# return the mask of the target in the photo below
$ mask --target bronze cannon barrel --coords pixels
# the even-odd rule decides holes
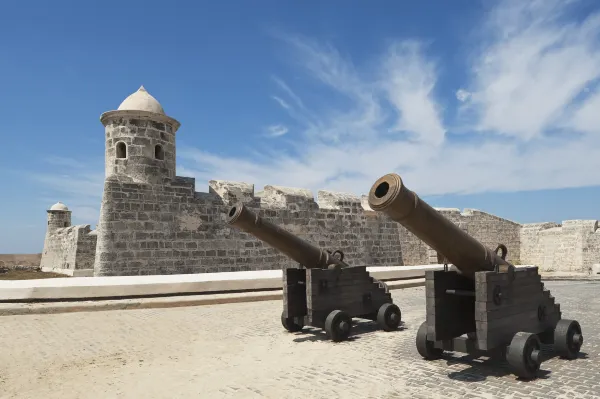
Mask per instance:
[[[228,214],[227,223],[263,241],[286,255],[298,263],[307,268],[347,267],[347,264],[327,251],[321,249],[312,245],[282,228],[260,217],[251,211],[243,204],[243,203],[239,203],[230,208]]]
[[[421,199],[412,191],[407,188],[399,175],[392,173],[379,178],[372,187],[369,193],[368,201],[371,208],[375,211],[382,212],[395,221],[401,224],[409,231],[432,248],[442,254],[461,274],[473,279],[476,271],[493,271],[497,265],[500,271],[507,271],[514,267],[491,249],[483,245]]]

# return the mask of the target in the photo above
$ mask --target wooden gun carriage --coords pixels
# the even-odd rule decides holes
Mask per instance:
[[[582,329],[577,321],[562,319],[560,306],[541,281],[537,267],[523,267],[517,268],[506,260],[507,248],[500,244],[494,252],[476,240],[418,197],[415,193],[406,188],[398,174],[389,174],[380,178],[371,188],[368,201],[371,208],[387,215],[432,248],[444,256],[447,261],[443,271],[426,271],[426,319],[418,330],[416,340],[417,351],[426,359],[438,359],[445,350],[471,354],[492,356],[500,354],[505,358],[516,376],[528,379],[535,377],[543,360],[541,344],[553,344],[554,349],[562,358],[573,359],[577,357],[583,342]]]
[[[365,266],[351,266],[344,262],[344,254],[340,251],[330,252],[316,247],[278,226],[260,217],[251,211],[244,204],[240,203],[229,209],[227,223],[263,241],[297,262],[301,268],[288,268],[283,270],[283,311],[280,319],[285,329],[291,332],[301,331],[306,325],[323,329],[334,342],[348,339],[352,326],[352,318],[361,318],[376,321],[383,330],[389,331],[397,329],[401,321],[401,310],[394,304],[386,284],[371,277]]]

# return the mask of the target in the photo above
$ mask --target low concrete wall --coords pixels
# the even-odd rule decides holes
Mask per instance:
[[[282,300],[283,290],[271,290],[269,291],[256,291],[237,293],[225,293],[201,295],[189,295],[165,297],[141,297],[121,299],[62,301],[55,301],[31,303],[20,302],[12,303],[0,303],[0,316],[7,316],[43,314],[120,310],[129,310],[155,308],[166,308],[211,305],[246,302],[252,302]],[[425,278],[411,278],[406,280],[397,280],[388,283],[388,289],[393,290],[425,286]]]
[[[53,300],[64,299],[97,299],[106,298],[184,294],[211,293],[234,291],[263,290],[274,290],[282,288],[282,270],[269,270],[265,271],[253,271],[172,275],[97,277],[82,277],[27,280],[0,281],[0,302],[13,301]],[[425,265],[423,266],[405,266],[371,267],[367,268],[372,277],[383,280],[395,280],[413,278],[423,278],[427,270],[442,270],[442,265]]]

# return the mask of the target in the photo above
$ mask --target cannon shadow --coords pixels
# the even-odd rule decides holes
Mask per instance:
[[[494,357],[484,358],[472,355],[457,356],[450,352],[445,352],[441,360],[445,360],[448,366],[460,364],[470,366],[463,370],[448,373],[448,377],[453,380],[468,382],[479,382],[484,381],[489,377],[501,378],[513,374],[507,361],[501,357]],[[544,361],[535,379],[549,379],[551,372],[544,369],[544,363],[559,356],[551,345],[542,345],[542,350],[544,357]],[[579,352],[577,358],[571,360],[584,359],[588,358],[588,354],[584,352]],[[515,380],[522,381],[527,381],[529,380],[514,376]],[[562,362],[567,359],[561,359]]]
[[[378,331],[382,331],[380,326],[376,322],[369,320],[356,318],[352,320],[352,329],[349,337],[343,342],[350,341],[354,341],[360,339],[363,335],[372,333]],[[307,326],[302,331],[292,334],[298,336],[292,340],[298,343],[305,342],[326,341],[330,340],[324,330]],[[399,327],[395,330],[386,333],[393,333],[405,330],[406,328],[404,321],[401,321]]]

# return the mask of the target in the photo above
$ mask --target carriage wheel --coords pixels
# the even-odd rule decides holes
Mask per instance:
[[[333,310],[327,317],[325,323],[325,330],[327,334],[332,341],[337,342],[342,341],[348,338],[351,330],[352,324],[352,319],[347,313],[340,310]]]
[[[282,324],[285,329],[290,332],[297,332],[302,330],[304,326],[303,327],[303,323],[301,324],[296,323],[296,322],[293,317],[286,318],[285,316],[285,312],[282,312],[281,319]]]
[[[443,353],[443,349],[437,348],[434,346],[434,342],[427,340],[427,323],[423,322],[419,328],[417,332],[416,340],[416,344],[417,350],[420,355],[427,360],[432,360],[439,359]]]
[[[554,348],[561,358],[572,359],[576,359],[583,343],[583,337],[581,328],[578,321],[562,319],[558,321],[558,322],[554,331]]]
[[[384,303],[379,309],[377,315],[377,322],[381,327],[385,331],[392,331],[397,329],[401,321],[401,312],[398,306],[392,303]]]
[[[531,379],[535,377],[540,367],[542,361],[541,356],[541,343],[537,335],[535,334],[523,332],[517,332],[513,338],[507,350],[506,359],[513,370],[513,373],[519,377],[526,379]]]

